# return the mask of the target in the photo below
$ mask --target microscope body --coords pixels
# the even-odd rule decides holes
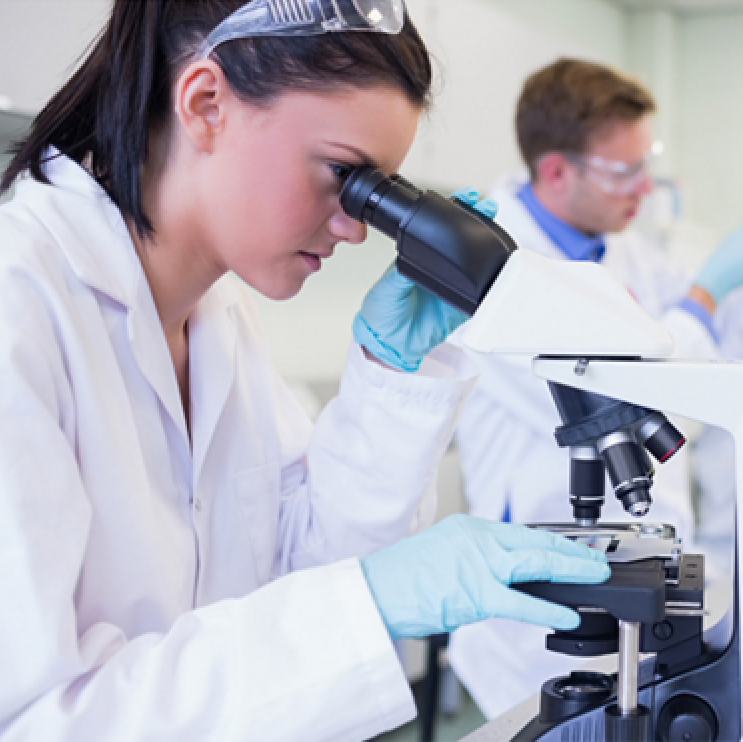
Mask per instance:
[[[539,714],[511,739],[521,742],[621,742],[741,740],[741,648],[739,636],[740,596],[736,558],[734,588],[725,620],[715,627],[714,638],[705,635],[704,557],[685,554],[672,526],[652,526],[639,518],[650,510],[653,469],[648,452],[661,464],[683,444],[683,438],[659,411],[727,429],[736,439],[738,472],[743,471],[743,364],[657,360],[669,356],[674,342],[655,321],[632,315],[640,307],[623,291],[612,297],[608,274],[598,267],[514,254],[464,333],[463,342],[477,352],[533,355],[533,372],[548,383],[563,423],[555,432],[556,443],[571,450],[569,496],[575,520],[560,524],[534,524],[604,550],[612,567],[612,577],[600,586],[527,583],[517,588],[534,596],[573,607],[581,616],[581,625],[573,632],[555,632],[546,638],[547,649],[583,659],[618,654],[616,673],[576,672],[543,683]],[[631,524],[603,523],[599,520],[606,470],[625,510],[639,519]],[[502,329],[503,308],[520,303],[525,316],[517,336]],[[582,338],[576,339],[573,328],[583,325]]]
[[[558,585],[532,584],[524,587],[530,593],[578,608],[583,618],[578,631],[548,636],[548,647],[567,654],[586,657],[592,641],[597,655],[620,651],[616,676],[580,672],[544,683],[539,715],[511,739],[521,742],[571,740],[598,742],[602,740],[727,741],[742,740],[741,707],[741,670],[739,562],[741,545],[736,536],[732,596],[723,619],[703,633],[704,601],[703,559],[696,555],[685,555],[670,531],[656,541],[640,537],[649,551],[625,562],[617,561],[608,553],[613,573],[604,590],[624,592],[625,599],[603,595],[600,587],[569,586],[563,590]],[[546,380],[665,411],[728,430],[735,437],[737,483],[743,470],[743,363],[619,360],[594,360],[576,372],[576,359],[535,359],[535,374]],[[606,523],[597,529],[610,532],[617,527]],[[572,526],[543,526],[564,532]],[[606,645],[599,647],[603,628]],[[618,634],[618,641],[612,648],[610,639]],[[579,644],[589,647],[587,651],[576,651]],[[605,621],[596,629],[597,615]],[[638,652],[649,653],[641,663]],[[573,525],[573,534],[585,529]],[[619,632],[611,630],[615,619]]]
[[[579,672],[544,683],[540,713],[511,739],[517,742],[651,742],[742,741],[739,558],[741,544],[737,539],[730,608],[711,634],[703,635],[704,599],[703,557],[685,554],[672,526],[600,523],[599,517],[604,498],[604,470],[609,473],[613,490],[629,514],[642,517],[650,510],[653,469],[648,452],[662,462],[683,444],[683,438],[661,413],[674,414],[728,430],[736,440],[738,484],[743,472],[743,364],[649,360],[670,357],[674,341],[599,264],[551,260],[517,248],[507,233],[467,205],[425,192],[398,176],[388,177],[366,166],[350,172],[339,199],[347,214],[376,228],[397,242],[399,271],[471,316],[461,340],[475,352],[535,356],[534,373],[547,381],[564,424],[556,431],[557,444],[570,449],[573,523],[537,525],[605,549],[613,574],[604,585],[522,584],[518,589],[578,609],[582,623],[574,632],[557,632],[547,639],[548,648],[580,658],[619,653],[616,674]],[[494,737],[475,733],[470,742],[488,742]]]
[[[600,523],[604,478],[600,463],[608,471],[614,492],[630,515],[644,517],[651,507],[652,466],[648,451],[661,463],[683,444],[683,438],[661,413],[681,416],[728,430],[736,439],[738,483],[743,469],[743,364],[662,360],[671,357],[675,344],[668,330],[650,318],[604,268],[594,264],[551,260],[519,249],[511,255],[463,333],[462,342],[478,353],[532,355],[534,373],[548,383],[564,424],[556,431],[556,443],[571,450],[570,498],[574,520],[564,524],[537,525],[603,548],[613,569],[609,582],[598,586],[528,583],[517,589],[578,609],[582,623],[575,632],[557,632],[547,638],[548,649],[583,658],[618,653],[616,674],[579,673],[544,683],[539,714],[512,739],[521,742],[651,742],[733,741],[742,739],[739,560],[737,552],[728,612],[708,636],[702,631],[705,611],[703,556],[685,554],[671,527]]]

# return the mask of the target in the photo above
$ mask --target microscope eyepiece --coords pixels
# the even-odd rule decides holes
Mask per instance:
[[[372,166],[355,168],[347,177],[340,195],[341,206],[348,215],[375,228],[396,241],[398,253],[397,266],[400,273],[471,316],[484,298],[511,254],[517,247],[511,237],[491,219],[457,199],[447,199],[432,191],[423,191],[398,175],[388,177]]]

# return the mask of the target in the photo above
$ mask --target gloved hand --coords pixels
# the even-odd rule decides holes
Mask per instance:
[[[729,292],[743,285],[743,226],[725,239],[708,260],[697,277],[695,284],[709,293],[718,306]]]
[[[393,264],[367,294],[353,322],[353,334],[355,341],[378,359],[398,370],[412,372],[418,369],[424,357],[436,346],[445,341],[448,336],[467,319],[466,315],[400,274]],[[494,218],[497,211],[497,205],[491,200],[478,201],[478,192],[472,189],[463,189],[455,193],[454,197],[473,207],[490,218]]]
[[[493,617],[508,618],[565,630],[577,628],[579,615],[569,608],[544,601],[507,588],[513,582],[540,581],[579,583],[601,583],[609,577],[610,569],[603,554],[555,534],[464,515],[455,515],[444,520],[429,529],[382,550],[361,561],[361,566],[375,601],[392,639],[427,636],[452,631],[460,626]]]

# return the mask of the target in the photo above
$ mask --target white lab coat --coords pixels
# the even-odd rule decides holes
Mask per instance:
[[[413,718],[414,707],[404,675],[356,559],[429,523],[435,508],[435,472],[472,379],[473,365],[456,348],[442,347],[423,374],[398,375],[367,361],[353,345],[339,396],[324,412],[314,429],[271,366],[267,347],[247,287],[228,274],[208,291],[189,320],[192,429],[190,444],[172,363],[149,288],[120,214],[95,182],[75,163],[61,157],[47,167],[54,187],[24,179],[13,201],[0,209],[0,695],[1,742],[102,742],[363,740]]]
[[[573,517],[568,495],[569,454],[555,443],[553,432],[561,422],[546,383],[531,373],[531,357],[473,354],[482,369],[480,379],[469,399],[457,429],[456,439],[463,472],[465,492],[472,514],[500,520],[508,501],[513,522],[567,522]],[[545,679],[575,669],[575,660],[544,650],[545,629],[512,622],[488,622],[459,629],[452,638],[449,652],[453,667],[485,714],[491,719],[537,691]],[[602,262],[652,316],[663,320],[677,340],[677,356],[710,357],[715,353],[712,339],[701,323],[685,311],[671,308],[687,293],[691,279],[655,247],[631,231],[606,238],[606,254]],[[675,524],[687,542],[693,537],[693,518],[688,489],[688,458],[685,450],[663,466],[657,465],[650,520]],[[496,221],[512,235],[519,247],[556,259],[566,259],[564,254],[545,234],[516,195],[519,184],[513,183],[497,188],[490,196],[500,205]],[[608,484],[602,518],[608,521],[629,520]]]

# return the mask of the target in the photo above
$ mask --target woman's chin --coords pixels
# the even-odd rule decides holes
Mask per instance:
[[[268,299],[275,301],[285,301],[293,298],[299,293],[303,286],[306,279],[306,275],[300,278],[267,284],[246,281],[253,289]]]

